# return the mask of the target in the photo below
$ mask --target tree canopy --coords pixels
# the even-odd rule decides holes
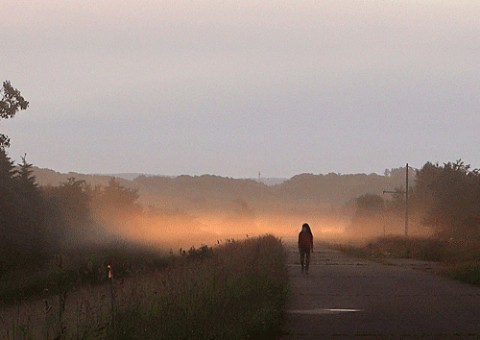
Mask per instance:
[[[16,113],[20,110],[25,110],[28,108],[29,104],[21,94],[19,90],[15,88],[11,85],[10,81],[4,81],[1,89],[0,87],[0,119],[8,119],[14,117]],[[0,133],[0,148],[3,149],[10,146],[10,139],[4,134]]]

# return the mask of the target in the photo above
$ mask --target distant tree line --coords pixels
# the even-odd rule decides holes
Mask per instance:
[[[381,193],[384,188],[399,186],[404,182],[403,172],[399,169],[388,170],[388,177],[375,174],[363,174],[345,175],[333,173],[327,174],[303,174],[297,175],[279,184],[269,186],[261,182],[251,179],[243,179],[227,178],[213,175],[168,177],[156,176],[140,176],[128,183],[133,187],[137,187],[144,195],[149,197],[149,204],[163,206],[167,204],[171,204],[170,208],[178,208],[186,211],[196,209],[203,210],[223,208],[228,209],[231,203],[240,199],[259,210],[276,210],[280,213],[286,210],[296,208],[299,212],[306,209],[327,212],[333,207],[340,207],[346,202],[366,192]]]

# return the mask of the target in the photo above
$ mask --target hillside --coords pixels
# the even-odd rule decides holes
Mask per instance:
[[[141,175],[131,180],[125,179],[125,176],[80,174],[71,172],[66,174],[47,169],[34,168],[34,174],[39,184],[43,186],[55,186],[73,177],[78,180],[84,180],[92,186],[106,185],[111,178],[115,176],[122,185],[133,189],[137,189],[140,196],[139,202],[146,206],[151,205],[166,208],[177,208],[202,209],[215,207],[219,208],[234,201],[240,200],[258,208],[273,208],[277,206],[281,208],[284,204],[296,206],[300,205],[311,206],[338,207],[359,196],[368,193],[381,195],[384,189],[391,190],[404,187],[404,169],[393,169],[385,175],[369,174],[339,174],[331,173],[326,175],[304,174],[297,175],[276,185],[270,185],[251,179],[238,179],[211,175],[193,176],[183,175],[175,177]]]

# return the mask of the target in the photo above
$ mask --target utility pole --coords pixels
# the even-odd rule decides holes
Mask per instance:
[[[408,237],[408,229],[409,209],[409,179],[408,175],[409,167],[408,163],[406,163],[406,180],[405,199],[406,199],[405,204],[405,237]]]
[[[385,190],[384,189],[383,194],[387,193],[394,194],[405,194],[405,229],[404,234],[405,232],[405,237],[408,237],[408,233],[409,225],[408,221],[409,219],[409,175],[408,177],[409,166],[407,162],[406,164],[406,172],[405,181],[406,187],[404,192],[400,191],[391,191]]]

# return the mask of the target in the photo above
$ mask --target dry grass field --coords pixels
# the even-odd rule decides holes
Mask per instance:
[[[268,235],[239,241],[230,240],[213,248],[205,246],[197,249],[192,248],[182,256],[172,256],[165,268],[120,279],[93,286],[88,285],[24,302],[2,307],[0,322],[0,339],[94,339],[202,339],[225,338],[235,339],[256,338],[273,338],[278,334],[283,318],[283,310],[287,289],[286,255],[282,241],[272,236]]]

